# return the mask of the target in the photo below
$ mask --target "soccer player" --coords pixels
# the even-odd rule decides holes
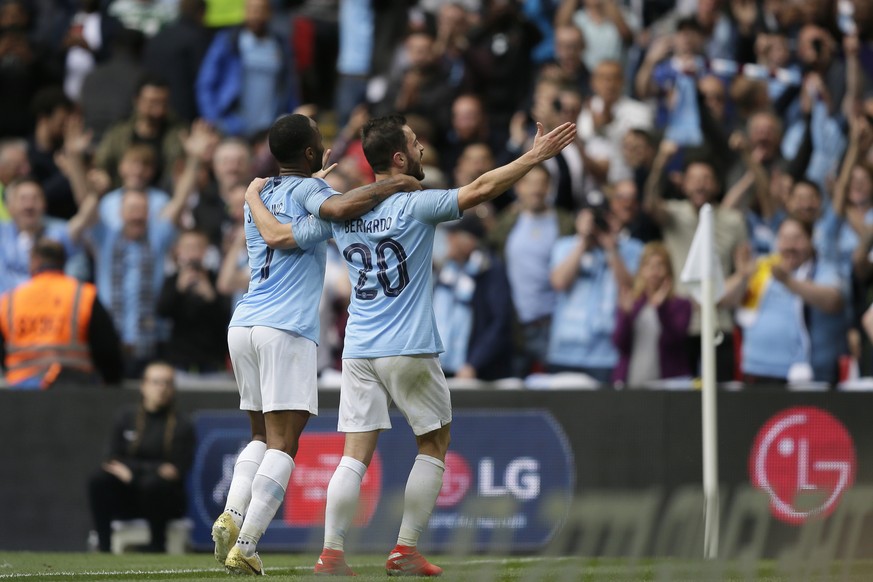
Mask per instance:
[[[317,574],[354,575],[344,558],[344,539],[356,511],[361,482],[374,453],[380,431],[391,428],[388,407],[393,400],[415,433],[419,451],[408,478],[398,542],[385,563],[388,575],[439,576],[443,570],[427,561],[417,550],[417,542],[428,521],[441,487],[452,416],[448,387],[437,356],[443,349],[435,324],[432,306],[432,247],[436,224],[459,218],[462,212],[503,193],[536,165],[556,155],[576,138],[575,125],[567,122],[544,136],[540,123],[531,149],[513,162],[486,173],[467,186],[450,190],[429,190],[395,195],[358,219],[332,223],[332,232],[347,263],[353,289],[346,332],[339,413],[339,430],[346,433],[343,456],[329,484],[327,494],[324,549],[314,569]],[[363,150],[378,178],[407,174],[420,180],[424,177],[421,161],[424,149],[401,115],[373,119],[363,128]],[[263,232],[280,233],[284,228],[271,218],[263,205],[252,200],[249,207],[257,225]]]
[[[359,216],[395,192],[421,187],[415,178],[400,175],[339,195],[322,180],[311,176],[322,169],[324,153],[320,131],[309,117],[294,114],[279,118],[270,129],[269,146],[280,167],[280,176],[268,179],[256,178],[247,190],[261,193],[276,219],[291,226],[283,243],[286,249],[276,250],[258,233],[249,215],[245,226],[251,276],[248,292],[234,311],[228,332],[229,351],[240,394],[240,408],[249,412],[252,439],[237,458],[224,512],[218,518],[212,528],[216,559],[232,573],[263,575],[263,566],[255,548],[281,503],[292,472],[299,438],[311,414],[317,414],[316,343],[318,336],[318,305],[325,273],[326,243],[309,235],[310,214],[327,219],[340,220]]]

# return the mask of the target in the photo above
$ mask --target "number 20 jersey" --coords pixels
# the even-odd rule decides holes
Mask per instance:
[[[427,190],[395,194],[360,218],[332,223],[333,235],[348,267],[352,287],[343,358],[372,358],[402,355],[435,354],[442,352],[443,348],[436,326],[432,304],[432,257],[435,227],[439,223],[459,218],[458,190]]]
[[[291,223],[298,248],[283,250],[268,247],[253,222],[248,205],[244,208],[246,241],[251,272],[248,290],[235,309],[230,323],[231,327],[264,326],[295,333],[317,343],[319,336],[318,308],[323,288],[326,263],[326,239],[312,215],[318,216],[319,207],[328,197],[339,194],[321,179],[290,176],[269,178],[261,192],[262,201],[280,223]]]

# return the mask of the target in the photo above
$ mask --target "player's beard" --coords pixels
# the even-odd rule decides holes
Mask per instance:
[[[425,177],[425,175],[421,161],[421,153],[417,157],[409,153],[408,157],[410,161],[408,169],[406,173],[411,176],[419,180],[423,180]]]

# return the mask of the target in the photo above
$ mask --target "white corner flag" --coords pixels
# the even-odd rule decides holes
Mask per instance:
[[[721,299],[725,291],[725,278],[715,246],[714,237],[713,211],[711,205],[705,204],[699,212],[699,223],[694,235],[687,259],[681,273],[680,280],[691,293],[698,304],[703,305],[703,294],[702,283],[705,278],[711,277],[713,284],[713,295],[711,299],[714,303]]]
[[[704,558],[717,559],[719,532],[719,511],[717,427],[715,347],[716,327],[716,302],[723,296],[725,289],[723,272],[716,251],[714,239],[713,211],[711,205],[707,204],[700,209],[699,222],[688,256],[680,277],[683,284],[689,289],[700,306],[701,318],[702,418],[703,488],[705,501],[704,514]]]

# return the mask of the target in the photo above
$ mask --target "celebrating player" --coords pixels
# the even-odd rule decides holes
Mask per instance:
[[[372,458],[380,431],[391,428],[388,407],[393,400],[415,433],[419,451],[409,475],[405,492],[404,511],[397,543],[386,563],[387,574],[437,576],[443,571],[426,560],[415,548],[441,490],[452,417],[449,390],[437,356],[444,349],[436,329],[432,306],[432,249],[436,224],[459,218],[462,212],[503,193],[534,166],[554,156],[575,139],[575,124],[566,123],[545,135],[540,124],[531,149],[515,161],[487,173],[460,189],[413,192],[396,195],[358,219],[332,223],[332,232],[346,260],[353,288],[344,350],[338,429],[346,434],[343,456],[327,488],[324,549],[314,569],[317,574],[353,575],[344,558],[344,540],[356,510],[362,479]],[[371,120],[363,129],[363,150],[379,179],[405,174],[423,180],[422,157],[424,150],[402,116],[390,116]],[[271,217],[265,206],[252,199],[249,206],[256,224],[264,232],[277,235],[286,229]]]
[[[240,394],[240,409],[249,411],[252,439],[237,458],[224,512],[218,518],[212,528],[216,559],[233,573],[262,575],[264,569],[255,548],[281,503],[292,472],[300,436],[311,414],[317,414],[316,339],[319,334],[317,308],[325,274],[326,246],[322,235],[310,226],[309,214],[339,221],[359,216],[392,194],[420,187],[416,178],[399,175],[340,195],[322,180],[311,176],[322,169],[324,154],[321,135],[314,121],[298,114],[281,117],[270,129],[269,146],[280,167],[280,176],[268,179],[256,178],[247,189],[256,199],[260,191],[277,221],[290,225],[281,242],[284,249],[276,250],[258,233],[249,215],[245,226],[251,276],[248,291],[234,312],[228,332],[229,351]]]

